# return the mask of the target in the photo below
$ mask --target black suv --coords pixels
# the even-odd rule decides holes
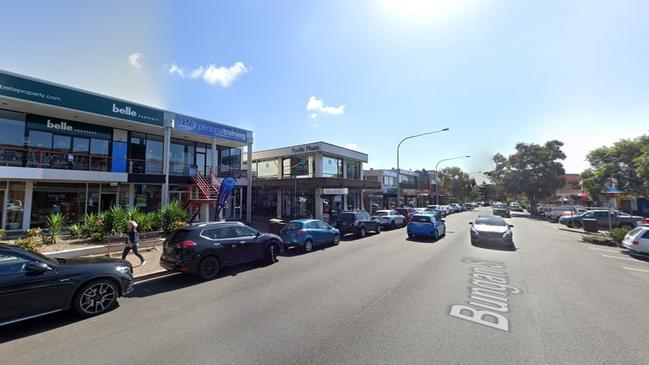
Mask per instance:
[[[175,230],[164,242],[160,265],[167,270],[185,272],[195,274],[202,280],[210,280],[216,278],[221,268],[247,262],[262,260],[269,264],[276,262],[278,252],[283,249],[281,237],[273,234],[262,233],[239,222],[219,222],[194,225]]]
[[[62,259],[55,259],[11,245],[0,244],[0,326],[72,308],[82,317],[89,317],[101,314],[116,307],[118,297],[129,293],[132,289],[132,265],[127,261],[105,257]]]
[[[372,231],[378,234],[381,229],[381,222],[377,219],[373,218],[370,214],[364,211],[353,212],[352,210],[348,212],[343,212],[338,215],[336,219],[336,228],[344,235],[352,233],[356,235],[357,237],[362,238],[366,236],[368,232]]]

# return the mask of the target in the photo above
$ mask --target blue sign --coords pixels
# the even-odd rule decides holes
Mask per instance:
[[[174,128],[179,131],[181,131],[209,136],[240,142],[247,142],[247,132],[244,130],[216,123],[203,120],[180,115],[176,115]]]

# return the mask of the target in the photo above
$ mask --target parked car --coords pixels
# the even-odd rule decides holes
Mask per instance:
[[[446,217],[449,213],[449,211],[442,206],[440,205],[428,205],[427,207],[430,211],[437,212],[443,217]]]
[[[508,224],[502,217],[494,215],[480,215],[475,222],[470,222],[471,228],[470,232],[471,240],[471,244],[475,245],[483,243],[496,243],[509,246],[514,248],[512,229],[513,225]]]
[[[445,210],[440,209],[424,208],[424,210],[417,213],[430,214],[434,214],[437,219],[441,219],[445,216],[446,212]]]
[[[416,212],[415,208],[396,208],[395,210],[400,214],[404,216],[406,220],[406,225],[410,220],[411,218]]]
[[[116,307],[118,298],[132,291],[132,266],[128,261],[104,257],[64,259],[55,259],[11,245],[0,244],[0,326],[73,308],[81,317],[90,317],[102,314]]]
[[[580,213],[577,207],[565,206],[555,206],[545,210],[545,216],[548,217],[551,222],[559,222],[559,218],[562,216],[572,216],[580,214]]]
[[[437,218],[434,214],[414,214],[411,221],[407,226],[407,234],[409,238],[420,236],[434,237],[436,240],[446,235],[445,221]]]
[[[642,253],[649,254],[649,226],[638,226],[627,233],[625,237],[622,242],[622,245],[626,248],[636,253]]]
[[[506,218],[511,218],[511,214],[509,209],[508,206],[502,203],[498,203],[493,206],[492,210],[492,214],[498,216],[500,216]]]
[[[509,205],[509,210],[512,211],[519,212],[523,212],[523,208],[521,206],[518,202],[511,202]]]
[[[277,262],[277,255],[283,248],[282,240],[278,235],[260,232],[239,222],[219,222],[194,225],[177,229],[163,242],[163,250],[160,260],[160,265],[167,270],[196,274],[200,280],[210,280],[216,278],[221,268],[254,261],[262,260],[268,264]]]
[[[375,217],[379,220],[382,226],[394,229],[398,227],[402,227],[406,225],[406,218],[395,210],[380,210],[375,213]]]
[[[596,219],[598,227],[603,228],[609,228],[609,210],[590,210],[581,214],[573,215],[568,215],[560,217],[558,221],[567,226],[577,228],[583,227],[583,219]],[[613,228],[620,227],[626,227],[633,228],[638,225],[638,221],[642,221],[644,217],[638,216],[633,216],[620,211],[615,211],[610,217],[610,223]]]
[[[338,245],[340,241],[340,231],[321,220],[315,219],[292,220],[279,232],[285,249],[296,246],[307,252],[311,252],[315,246],[319,245],[328,244]]]
[[[378,234],[381,230],[381,223],[378,219],[374,218],[368,213],[364,211],[350,211],[346,212],[339,214],[336,220],[336,228],[340,231],[341,235],[344,235],[352,233],[361,238],[365,237],[367,233],[372,231]]]

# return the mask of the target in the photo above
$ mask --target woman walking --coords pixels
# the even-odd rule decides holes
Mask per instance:
[[[127,221],[128,232],[127,233],[128,237],[126,242],[126,246],[122,254],[122,259],[125,260],[130,250],[132,250],[135,255],[142,261],[140,266],[145,265],[146,261],[142,255],[138,251],[139,239],[139,235],[137,229],[138,224],[134,221]]]

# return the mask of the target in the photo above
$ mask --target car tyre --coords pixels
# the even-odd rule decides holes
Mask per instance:
[[[311,239],[307,239],[304,243],[303,250],[307,253],[312,252],[313,250],[313,243]]]
[[[390,224],[390,228],[392,229],[396,229],[396,225],[394,220],[392,220]]]
[[[376,225],[376,230],[374,231],[378,234],[381,233],[381,225],[379,224]]]
[[[366,230],[364,226],[362,226],[358,232],[358,234],[359,238],[363,238],[366,237],[366,233],[367,234]]]
[[[340,236],[337,234],[335,234],[333,238],[332,243],[335,247],[336,246],[340,243]]]
[[[276,242],[271,242],[267,248],[266,249],[265,255],[264,259],[265,263],[269,265],[277,262],[278,261],[277,257],[278,249],[279,251],[279,247]]]
[[[198,266],[197,273],[198,278],[203,281],[207,281],[215,279],[217,277],[221,267],[220,263],[217,257],[213,256],[208,256],[203,258],[200,262]]]
[[[117,303],[117,298],[119,291],[117,286],[113,281],[105,279],[97,279],[89,282],[83,285],[77,292],[74,298],[73,306],[76,313],[85,318],[91,317],[102,314],[116,307]]]
[[[570,221],[567,223],[567,227],[571,228],[575,228],[575,223],[573,221]]]

